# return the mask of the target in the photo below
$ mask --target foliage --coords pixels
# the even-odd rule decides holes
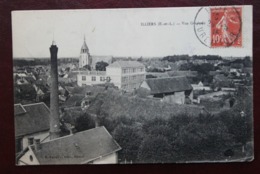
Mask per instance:
[[[106,71],[106,68],[109,64],[106,62],[100,61],[102,62],[97,62],[96,65],[96,70],[99,71]]]
[[[165,72],[165,70],[163,69],[154,68],[150,68],[146,70],[148,71],[146,72]]]
[[[146,75],[146,79],[152,78],[156,78],[158,77],[151,74],[147,74],[149,75]]]
[[[165,162],[163,163],[170,162],[171,162],[171,155],[172,157],[171,151],[172,147],[167,138],[161,135],[155,137],[153,136],[149,136],[145,137],[140,146],[140,148],[138,154],[138,161],[142,163],[142,162],[149,163],[158,163]]]
[[[117,126],[113,133],[113,136],[118,143],[119,143],[123,150],[119,151],[119,161],[131,161],[135,162],[137,158],[137,155],[139,147],[142,141],[142,137],[138,130],[137,132],[135,127],[122,124],[121,124]]]
[[[91,70],[91,66],[90,65],[86,65],[84,66],[83,67],[83,68],[90,71]]]
[[[159,115],[152,117],[150,112],[150,118],[140,114],[138,117],[132,117],[128,114],[121,116],[110,115],[106,113],[97,113],[100,125],[104,125],[117,141],[122,148],[121,152],[119,152],[119,158],[121,161],[144,162],[150,163],[161,162],[174,162],[205,160],[222,160],[231,155],[242,157],[243,154],[236,148],[251,141],[252,141],[252,102],[245,90],[236,95],[231,110],[223,112],[217,115],[204,114],[192,115],[192,116],[185,113],[180,113],[177,115],[174,113],[168,117],[163,117]],[[245,117],[240,116],[241,109],[243,109],[245,113]],[[111,101],[118,99],[116,98],[112,98]],[[160,109],[166,109],[165,107]]]
[[[186,64],[183,64],[180,66],[180,70],[187,71],[197,71],[199,74],[204,75],[208,75],[210,71],[214,71],[215,69],[214,65],[213,65],[209,63],[198,64],[188,63],[184,63]]]
[[[77,118],[75,122],[75,128],[78,132],[90,129],[95,127],[95,122],[93,118],[88,114],[86,113],[81,114],[83,115],[79,115],[81,116]]]

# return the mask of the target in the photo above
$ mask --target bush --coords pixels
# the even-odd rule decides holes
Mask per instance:
[[[85,113],[83,114],[76,119],[75,124],[75,128],[78,132],[90,129],[95,128],[95,122],[94,120],[89,114]]]
[[[135,130],[137,129],[131,126],[128,126],[121,124],[114,130],[113,135],[113,136],[118,143],[122,148],[121,152],[120,150],[119,153],[119,161],[131,161],[136,162],[137,158],[138,150],[140,145],[142,141],[142,137],[140,133],[137,131]]]
[[[170,143],[168,141],[166,137],[160,135],[160,136],[155,137],[153,136],[149,136],[145,138],[142,142],[138,152],[138,162],[145,163],[163,163],[172,162],[171,160],[172,156],[171,152],[172,147]]]

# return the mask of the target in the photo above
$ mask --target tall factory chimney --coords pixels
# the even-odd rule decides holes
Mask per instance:
[[[58,48],[53,40],[51,47],[50,46],[51,62],[51,82],[50,101],[50,139],[54,139],[59,137],[60,135],[60,129],[59,112],[59,108],[58,89],[58,69],[57,58]]]

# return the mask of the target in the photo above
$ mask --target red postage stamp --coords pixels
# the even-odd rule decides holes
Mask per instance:
[[[228,7],[222,8],[224,7],[220,8],[211,8],[211,37],[211,47],[241,47],[242,45],[242,34],[241,30],[242,28],[242,18],[241,20],[242,8],[240,7]]]

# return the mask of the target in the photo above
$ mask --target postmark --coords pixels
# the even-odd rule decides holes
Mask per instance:
[[[213,7],[215,8],[207,7],[201,7],[198,11],[195,17],[194,22],[194,31],[199,41],[204,45],[211,48],[226,47],[242,47],[242,17],[241,19],[242,11],[242,7]]]

